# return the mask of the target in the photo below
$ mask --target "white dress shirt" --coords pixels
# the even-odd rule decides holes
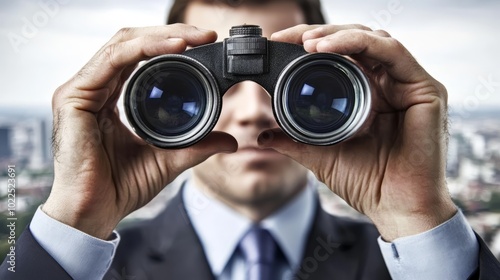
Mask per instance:
[[[217,200],[209,197],[189,182],[184,186],[183,198],[187,213],[200,239],[213,273],[218,280],[244,280],[246,271],[244,258],[236,249],[240,240],[250,228],[254,225],[252,221]],[[311,181],[305,189],[284,207],[260,222],[260,226],[269,231],[286,257],[287,262],[280,265],[280,279],[291,279],[295,270],[299,267],[306,244],[308,233],[314,219],[317,200],[314,193],[316,189]]]
[[[479,244],[463,214],[459,211],[454,217],[432,230],[416,235],[397,239],[390,244],[379,239],[379,244],[386,264],[393,279],[466,279],[478,265]],[[218,279],[241,279],[245,269],[241,256],[233,253],[240,239],[252,224],[249,220],[217,201],[205,195],[189,183],[184,190],[183,197],[189,217],[201,241],[211,268]],[[120,237],[116,231],[114,240],[106,241],[95,238],[48,217],[39,207],[30,225],[30,230],[37,241],[68,273],[74,280],[101,279],[109,268],[115,253]],[[314,195],[315,183],[309,181],[308,187],[287,205],[262,222],[262,226],[271,232],[287,259],[281,267],[283,277],[287,277],[299,263],[304,249],[308,231],[311,225],[315,200]]]

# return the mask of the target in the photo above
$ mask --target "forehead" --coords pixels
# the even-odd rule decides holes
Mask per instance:
[[[214,30],[219,34],[219,41],[229,36],[229,30],[232,26],[246,24],[253,24],[261,26],[263,30],[263,36],[269,37],[274,32],[305,22],[304,16],[298,5],[292,1],[271,1],[260,4],[243,4],[233,7],[220,3],[215,3],[211,4],[198,1],[194,1],[189,4],[185,13],[185,23],[193,25],[202,28]]]

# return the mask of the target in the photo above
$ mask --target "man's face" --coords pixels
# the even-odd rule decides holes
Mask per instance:
[[[271,150],[262,150],[258,148],[257,137],[263,130],[278,127],[273,115],[270,96],[256,83],[246,81],[236,85],[224,95],[221,115],[214,130],[226,132],[235,137],[238,142],[239,147],[237,152],[232,154],[220,154],[213,156],[193,169],[194,178],[197,185],[207,188],[209,193],[233,207],[267,207],[275,208],[284,203],[300,190],[305,184],[307,170],[299,164],[284,156]],[[263,29],[263,36],[269,37],[272,33],[304,22],[303,14],[298,6],[290,1],[270,1],[270,3],[259,5],[243,5],[236,7],[230,7],[220,4],[206,4],[198,2],[191,3],[186,10],[185,23],[201,28],[215,30],[221,40],[229,36],[229,30],[232,26],[246,24],[257,24]]]

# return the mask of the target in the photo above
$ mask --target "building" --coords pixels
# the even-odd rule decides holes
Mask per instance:
[[[11,128],[7,126],[3,126],[1,127],[0,128],[0,159],[4,160],[8,159],[12,156],[11,143]]]

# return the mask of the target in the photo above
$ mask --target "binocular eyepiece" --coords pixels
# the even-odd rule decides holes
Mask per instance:
[[[369,113],[371,100],[370,88],[367,79],[358,66],[342,56],[330,53],[307,53],[301,45],[271,41],[261,35],[262,29],[254,24],[231,27],[230,37],[220,42],[205,45],[190,49],[180,54],[171,54],[155,57],[134,71],[125,88],[124,96],[126,115],[136,133],[146,141],[161,148],[180,148],[189,146],[199,141],[213,129],[221,112],[223,94],[236,83],[248,80],[258,83],[271,95],[274,115],[279,125],[286,134],[297,141],[313,145],[331,145],[347,139],[359,130]]]

